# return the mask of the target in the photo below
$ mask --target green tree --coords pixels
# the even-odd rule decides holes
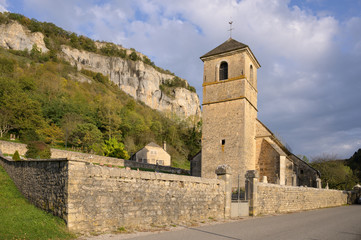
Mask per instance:
[[[64,115],[61,121],[61,127],[63,131],[63,134],[65,143],[65,147],[67,147],[68,141],[71,134],[78,124],[83,123],[83,119],[79,114],[73,113],[68,113]]]
[[[358,177],[358,181],[361,182],[361,149],[358,150],[358,151],[353,154],[353,156],[346,160],[348,166],[353,170],[354,174]]]
[[[151,124],[150,128],[151,130],[157,137],[158,142],[163,142],[164,136],[164,132],[162,124],[159,120],[155,119]]]
[[[50,159],[51,157],[51,151],[49,146],[43,142],[39,141],[32,141],[27,144],[27,151],[24,155],[28,158],[37,159]]]
[[[116,105],[112,102],[112,98],[109,96],[104,96],[104,97],[101,101],[100,99],[100,104],[98,107],[98,113],[97,111],[98,120],[100,124],[100,128],[104,134],[108,136],[108,139],[110,139],[114,136],[121,136],[121,131],[119,127],[121,126],[122,122],[122,120],[119,114],[120,110],[120,106]]]
[[[2,138],[7,132],[13,128],[13,126],[11,120],[13,117],[12,113],[7,109],[3,107],[0,107],[0,137]]]
[[[93,124],[89,123],[85,123],[81,124],[78,124],[74,130],[73,129],[72,133],[69,138],[69,142],[73,145],[78,147],[82,147],[85,151],[89,152],[95,148],[95,145],[100,144],[102,140],[102,134],[98,128]]]
[[[102,149],[105,156],[118,158],[125,159],[129,159],[129,155],[127,151],[125,149],[124,144],[120,142],[115,138],[114,137],[110,139],[105,141],[105,144],[102,144]]]
[[[314,157],[312,163],[311,161],[311,166],[320,171],[321,175],[321,178],[324,188],[328,182],[330,188],[333,189],[346,190],[350,190],[357,182],[357,177],[353,173],[350,167],[346,166],[344,160],[338,160],[335,155],[329,155],[325,154],[315,158]]]
[[[196,125],[191,128],[188,128],[184,134],[184,139],[186,139],[185,144],[186,142],[187,147],[189,150],[188,159],[190,159],[198,153],[201,148],[201,134],[202,136],[201,129],[201,121],[199,121]]]
[[[1,121],[10,127],[16,132],[21,134],[24,132],[42,127],[44,124],[44,119],[42,118],[41,107],[38,101],[32,99],[30,94],[29,94],[21,88],[21,85],[17,79],[7,78],[0,78],[0,104],[2,111],[6,113],[6,118]]]
[[[53,145],[62,143],[64,136],[63,131],[59,127],[54,124],[50,124],[36,131],[40,138],[41,139],[47,144]]]

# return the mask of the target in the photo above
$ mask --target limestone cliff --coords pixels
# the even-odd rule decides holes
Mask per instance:
[[[160,90],[160,85],[165,81],[173,78],[173,75],[162,73],[141,61],[134,61],[117,57],[110,57],[90,52],[82,51],[63,45],[61,55],[68,61],[79,69],[86,69],[109,76],[110,80],[117,84],[123,91],[152,108],[160,111],[174,113],[183,118],[194,116],[200,117],[201,114],[199,98],[197,94],[184,88],[175,88],[169,97]],[[14,21],[7,24],[0,25],[0,46],[7,49],[22,50],[26,49],[31,50],[34,44],[45,53],[49,50],[45,46],[43,34],[38,32],[33,33],[20,24]],[[136,53],[141,58],[145,55]]]
[[[176,114],[183,117],[200,116],[200,102],[197,94],[184,88],[178,88],[174,89],[172,97],[167,96],[161,91],[159,87],[165,80],[171,79],[175,76],[168,74],[161,73],[152,67],[140,61],[134,61],[117,57],[109,57],[94,53],[82,51],[66,46],[62,46],[62,50],[65,59],[73,65],[77,66],[78,70],[82,68],[101,73],[105,75],[109,76],[110,80],[117,84],[122,90],[136,99],[141,101],[150,107],[161,111],[177,113]]]
[[[38,49],[40,49],[44,53],[48,51],[45,45],[44,41],[44,37],[42,33],[32,33],[27,29],[20,24],[16,22],[11,22],[7,24],[0,25],[0,46],[7,49],[22,50],[26,49],[31,50],[34,44],[36,44]]]

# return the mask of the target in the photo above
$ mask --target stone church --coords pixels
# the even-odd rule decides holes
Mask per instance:
[[[209,178],[216,178],[215,170],[218,165],[227,164],[232,168],[232,184],[235,188],[239,184],[244,187],[246,170],[257,170],[261,181],[282,185],[305,186],[316,187],[316,181],[321,174],[289,151],[284,145],[257,117],[257,71],[261,66],[248,46],[229,37],[228,40],[204,55],[200,58],[204,63],[203,92],[203,103],[202,150],[191,160],[191,175]]]

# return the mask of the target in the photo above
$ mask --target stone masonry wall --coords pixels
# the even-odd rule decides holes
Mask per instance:
[[[22,194],[33,204],[38,207],[47,211],[51,212],[55,215],[67,220],[67,200],[68,196],[67,192],[68,180],[68,172],[67,161],[63,159],[28,161],[14,161],[0,156],[0,165],[3,166],[6,171]]]
[[[64,159],[16,161],[0,156],[0,165],[3,166],[22,194],[34,205],[64,219],[67,223],[69,230],[76,232],[99,232],[114,231],[121,227],[137,227],[146,228],[153,225],[164,225],[177,224],[211,218],[225,218],[225,181],[216,179],[206,179],[195,177],[149,172],[137,171],[123,168],[95,165],[88,162],[66,160]]]
[[[321,208],[339,206],[347,204],[347,192],[345,191],[322,189],[303,187],[284,186],[272,184],[261,183],[257,183],[254,207],[256,208],[255,215],[293,212]]]
[[[14,142],[2,141],[0,139],[0,150],[2,153],[13,154],[16,152],[14,151],[18,151],[20,155],[25,155],[26,151],[27,151],[26,146],[26,144],[18,143]]]
[[[280,168],[279,170],[280,163],[279,160],[280,156],[278,152],[270,146],[270,145],[267,141],[262,138],[258,138],[256,139],[257,147],[256,154],[256,158],[258,161],[256,165],[256,169],[259,173],[259,179],[262,180],[263,176],[267,176],[268,183],[272,183],[276,184],[279,177]]]
[[[84,160],[84,161],[97,163],[104,164],[110,164],[115,165],[124,166],[124,161],[123,159],[113,158],[102,156],[91,154],[72,151],[63,150],[51,148],[51,157],[54,158],[65,158],[75,160]],[[16,151],[18,151],[20,155],[25,155],[26,151],[27,151],[26,144],[13,142],[4,141],[0,141],[0,149],[3,153],[12,154]]]
[[[77,160],[89,162],[94,163],[98,163],[102,165],[112,165],[128,167],[133,168],[140,168],[153,169],[156,171],[160,171],[179,174],[190,175],[190,171],[178,168],[168,166],[154,165],[145,163],[141,163],[133,161],[96,155],[94,154],[83,153],[79,152],[56,149],[52,148],[51,151],[51,158],[66,158],[69,160]],[[4,141],[0,141],[0,151],[3,153],[12,154],[16,151],[18,151],[20,155],[25,155],[26,151],[26,144]]]
[[[205,179],[194,177],[149,172],[145,172],[94,165],[89,163],[69,161],[69,191],[68,228],[76,232],[89,231],[99,232],[115,230],[120,227],[145,227],[150,224],[159,225],[187,222],[194,220],[206,219],[210,217],[219,218],[224,218],[224,181],[213,179]]]

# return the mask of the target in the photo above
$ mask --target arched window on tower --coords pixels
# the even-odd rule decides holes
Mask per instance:
[[[253,85],[253,67],[254,66],[250,65],[250,81]]]
[[[224,80],[228,79],[228,63],[226,62],[221,62],[219,70],[219,80]]]

